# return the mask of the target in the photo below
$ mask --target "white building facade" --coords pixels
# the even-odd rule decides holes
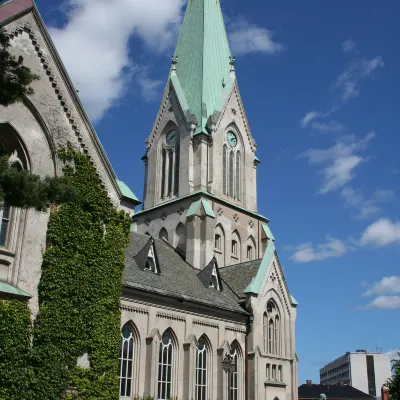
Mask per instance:
[[[375,397],[380,397],[382,387],[391,376],[391,364],[389,355],[376,352],[368,352],[365,350],[359,350],[355,352],[349,352],[323,367],[320,371],[320,384],[332,385],[337,384],[342,381],[347,384],[363,392]]]

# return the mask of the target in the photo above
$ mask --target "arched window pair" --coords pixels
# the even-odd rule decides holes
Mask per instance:
[[[223,147],[223,193],[228,196],[237,200],[241,201],[241,193],[242,189],[241,186],[242,170],[241,166],[242,164],[240,147],[236,136],[233,132],[229,132],[226,136],[226,142]]]
[[[162,145],[161,156],[161,180],[160,197],[163,199],[170,198],[174,196],[178,196],[179,190],[179,175],[180,153],[180,141],[179,134],[175,129],[168,132]]]
[[[263,319],[263,332],[264,348],[264,352],[271,354],[280,355],[280,337],[281,333],[279,312],[274,302],[271,299],[267,304],[267,310],[264,314]]]

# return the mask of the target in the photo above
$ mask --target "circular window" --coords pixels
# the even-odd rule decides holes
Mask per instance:
[[[237,137],[234,132],[233,134],[231,131],[226,134],[226,140],[229,146],[233,148],[237,146],[238,142]]]
[[[166,145],[169,146],[173,146],[176,142],[178,134],[177,133],[175,130],[171,130],[166,136]]]

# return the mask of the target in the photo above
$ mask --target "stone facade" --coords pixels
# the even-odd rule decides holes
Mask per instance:
[[[114,205],[132,215],[134,231],[127,255],[122,300],[121,343],[131,346],[131,352],[121,351],[121,364],[133,366],[120,379],[121,400],[149,396],[159,399],[175,398],[185,400],[297,400],[297,359],[295,349],[296,302],[287,288],[267,219],[258,213],[256,175],[259,162],[255,154],[256,144],[250,131],[237,85],[233,58],[214,60],[208,73],[217,65],[227,74],[221,82],[210,75],[218,85],[209,97],[214,105],[221,93],[222,105],[214,110],[202,104],[202,116],[192,114],[186,85],[181,87],[179,80],[184,76],[185,52],[174,58],[166,90],[146,148],[143,209],[134,214],[138,201],[127,194],[111,167],[36,8],[31,0],[13,0],[0,6],[0,24],[10,33],[13,54],[24,56],[24,64],[41,77],[33,86],[35,93],[21,103],[0,109],[0,145],[14,153],[21,167],[41,176],[53,176],[61,172],[56,150],[68,142],[90,157]],[[48,213],[14,210],[7,216],[3,209],[1,226],[4,242],[0,244],[0,280],[31,295],[29,304],[35,318],[38,311],[37,287],[40,279],[42,256],[45,249]],[[188,4],[189,17],[196,21],[190,13],[205,9],[205,15],[216,17],[213,24],[205,22],[209,29],[221,29],[215,37],[226,38],[219,2],[212,0],[199,0]],[[152,245],[160,268],[150,268],[144,252]],[[233,354],[235,372],[225,372],[223,361],[229,353]],[[170,368],[169,389],[165,391],[162,382],[162,367]],[[201,369],[205,375],[202,381],[198,381],[199,359],[207,354]],[[160,356],[160,348],[166,349],[166,360]],[[230,51],[225,42],[221,55]],[[184,31],[194,24],[184,23]]]

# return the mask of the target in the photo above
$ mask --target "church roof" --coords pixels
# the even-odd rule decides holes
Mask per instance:
[[[129,246],[126,252],[125,263],[125,268],[123,277],[125,287],[141,290],[208,306],[245,314],[248,314],[238,303],[239,299],[231,290],[227,285],[222,282],[222,291],[211,288],[206,288],[198,277],[199,271],[195,269],[183,260],[175,250],[165,241],[136,233],[131,233],[131,238]],[[145,258],[139,255],[144,254],[143,249],[154,239],[154,248],[158,261],[159,273],[156,274],[144,269],[142,264],[146,262]]]
[[[227,266],[220,269],[220,274],[222,278],[239,297],[245,297],[244,291],[256,276],[258,272],[262,259],[258,259],[230,266]]]
[[[176,63],[176,73],[172,74],[171,80],[177,92],[182,91],[184,96],[179,96],[183,109],[187,105],[191,113],[195,115],[198,125],[197,133],[206,131],[207,119],[216,112],[220,112],[231,89],[235,80],[233,70],[231,54],[223,17],[219,0],[189,0],[174,58]]]

